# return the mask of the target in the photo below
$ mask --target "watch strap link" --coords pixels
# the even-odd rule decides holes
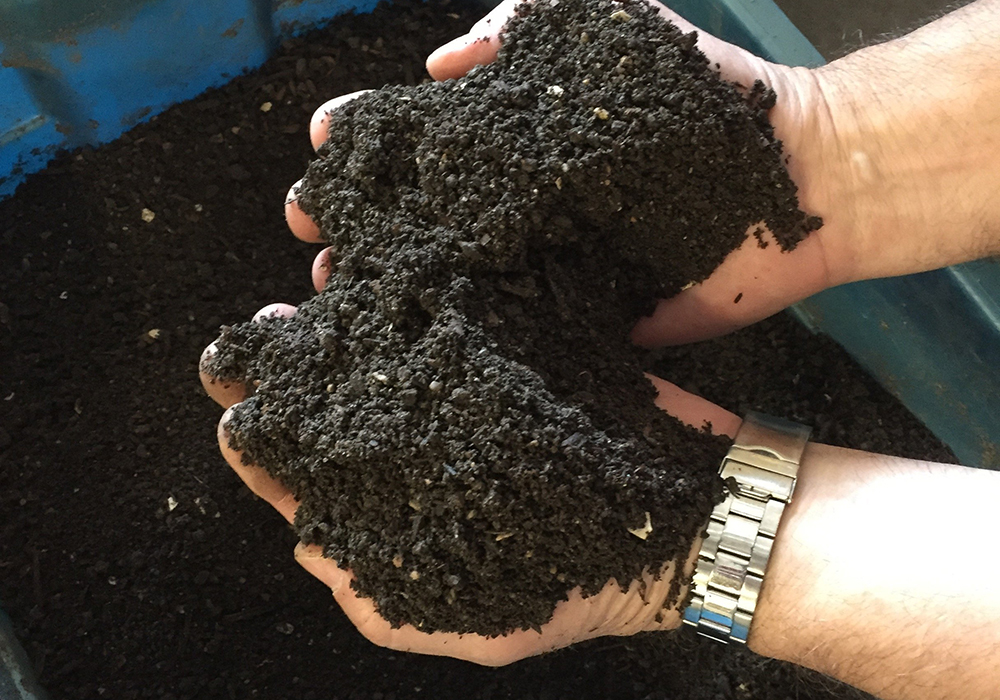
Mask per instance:
[[[805,426],[751,411],[745,418],[720,468],[720,475],[726,484],[726,497],[713,510],[700,551],[694,576],[692,601],[684,613],[684,622],[697,628],[698,633],[718,641],[746,643],[775,536],[786,505],[790,503],[794,492],[799,463],[811,430]]]

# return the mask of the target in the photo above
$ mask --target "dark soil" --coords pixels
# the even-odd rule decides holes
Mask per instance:
[[[916,459],[955,463],[957,458],[943,445],[929,436],[928,432],[909,414],[901,411],[899,402],[867,377],[861,380],[858,367],[851,358],[823,336],[813,334],[786,315],[779,315],[736,333],[707,342],[653,351],[646,357],[649,371],[740,415],[750,410],[758,410],[788,418],[814,427],[811,439],[818,442]]]
[[[231,444],[286,485],[301,502],[294,525],[302,538],[354,572],[356,588],[393,624],[492,635],[542,625],[573,587],[593,595],[612,578],[624,585],[688,553],[722,488],[716,469],[728,442],[688,428],[660,412],[627,334],[655,299],[706,277],[758,222],[766,222],[787,249],[820,223],[801,213],[765,112],[775,97],[759,83],[745,96],[717,76],[689,36],[664,21],[648,3],[601,0],[538,1],[508,24],[498,60],[459,80],[378,90],[331,114],[328,140],[307,173],[297,197],[338,255],[324,292],[302,305],[294,318],[244,324],[223,334],[213,370],[252,386],[254,395],[234,409]],[[634,535],[649,520],[648,538]]]
[[[225,317],[248,316],[268,302],[309,297],[308,267],[316,250],[293,241],[283,223],[280,203],[311,157],[305,126],[312,111],[331,94],[423,79],[423,57],[436,46],[466,30],[482,11],[439,3],[404,3],[372,15],[339,20],[330,29],[288,45],[260,71],[171,110],[106,147],[71,154],[29,181],[13,199],[0,203],[0,597],[52,698],[265,698],[272,699],[533,698],[719,700],[854,697],[854,692],[806,672],[682,633],[598,640],[499,670],[377,649],[357,634],[324,587],[292,562],[295,534],[222,464],[213,438],[218,412],[198,386],[196,360]],[[814,423],[821,438],[833,443],[938,460],[948,454],[917,421],[833,346],[782,317],[722,342],[673,351],[669,367],[712,399],[735,410],[749,405]],[[156,212],[152,223],[142,222],[142,208]]]

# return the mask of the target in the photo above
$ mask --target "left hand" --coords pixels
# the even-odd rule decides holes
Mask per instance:
[[[697,44],[713,65],[718,64],[721,78],[749,87],[758,79],[776,91],[779,100],[768,116],[790,159],[787,168],[798,188],[801,206],[807,212],[823,216],[825,226],[807,237],[792,251],[785,254],[775,242],[762,249],[750,235],[741,247],[731,253],[709,278],[671,298],[660,301],[653,315],[638,322],[632,336],[635,343],[646,347],[691,342],[719,335],[765,318],[814,293],[851,279],[852,226],[842,219],[842,209],[827,206],[831,189],[825,165],[827,143],[815,133],[814,114],[823,112],[823,97],[810,70],[772,64],[734,45],[699,30]],[[428,73],[437,80],[459,78],[476,66],[494,61],[500,46],[500,31],[520,0],[505,0],[464,35],[435,50],[427,60]],[[286,220],[294,235],[305,242],[321,242],[319,227],[296,203],[298,182],[290,189],[285,208]],[[310,122],[310,140],[316,150],[326,141],[330,113],[364,91],[333,98],[315,111]],[[695,27],[655,0],[649,0],[663,17],[685,31],[696,31]],[[314,264],[314,271],[325,263],[325,250]]]
[[[790,176],[797,187],[801,210],[822,217],[825,225],[786,253],[765,233],[771,244],[762,249],[750,235],[741,247],[733,251],[709,278],[671,298],[660,301],[653,315],[640,320],[631,336],[637,344],[648,347],[692,342],[724,334],[765,318],[813,294],[839,284],[886,274],[900,265],[897,259],[906,255],[905,246],[881,256],[860,256],[858,251],[874,248],[882,232],[860,227],[844,193],[853,187],[851,164],[844,162],[845,149],[839,137],[854,130],[854,110],[829,102],[830,89],[820,71],[775,64],[702,31],[656,0],[647,0],[662,16],[685,32],[697,31],[697,45],[724,80],[747,87],[759,80],[776,92],[777,102],[768,115],[776,136],[782,142]],[[464,35],[435,50],[427,60],[428,73],[437,80],[459,78],[477,65],[493,62],[501,43],[501,30],[521,0],[505,0]],[[313,144],[321,143],[325,137],[324,106],[314,119]],[[309,227],[300,211],[288,219],[297,236]]]

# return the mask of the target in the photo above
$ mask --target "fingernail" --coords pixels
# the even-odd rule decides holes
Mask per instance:
[[[302,180],[299,180],[291,186],[286,196],[285,205],[295,202],[297,200],[300,188],[301,188]]]
[[[428,58],[428,62],[435,61],[445,54],[460,50],[471,43],[471,34],[466,34],[450,41],[432,52]]]
[[[204,349],[199,361],[199,371],[205,371],[208,363],[216,353],[217,349],[216,343],[213,341]]]
[[[230,431],[229,427],[233,412],[233,408],[231,407],[226,410],[220,420],[219,429],[222,435],[228,439],[230,436]]]
[[[291,305],[283,303],[273,303],[264,307],[255,314],[252,320],[256,323],[268,318],[288,318],[294,314],[296,309]]]

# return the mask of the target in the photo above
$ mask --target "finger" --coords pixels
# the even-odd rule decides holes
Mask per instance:
[[[301,240],[312,243],[321,242],[320,230],[317,224],[302,210],[298,203],[298,193],[302,181],[298,180],[290,189],[285,201],[285,215],[286,221],[293,234]],[[340,106],[371,90],[361,90],[334,98],[321,105],[313,114],[310,121],[310,139],[314,149],[318,149],[327,138],[330,118],[330,114]]]
[[[681,292],[672,298],[659,301],[652,316],[641,319],[632,331],[632,341],[641,346],[650,347],[695,342],[727,333],[767,317],[802,299],[834,284],[824,247],[824,230],[811,234],[791,252],[782,252],[773,239],[762,250],[754,237],[748,237],[741,247],[731,253],[707,280]]]
[[[218,351],[217,344],[213,342],[203,351],[199,364],[199,377],[203,387],[209,396],[224,408],[228,408],[246,398],[247,393],[245,385],[241,381],[231,380],[223,380],[211,374],[206,369],[210,361]]]
[[[295,314],[297,307],[283,303],[274,303],[266,306],[259,310],[253,317],[253,322],[258,322],[263,319],[275,317],[286,318],[290,317]]]
[[[330,114],[339,107],[361,95],[371,91],[366,89],[333,98],[322,105],[314,112],[310,121],[310,138],[313,148],[317,150],[328,138]]]
[[[322,242],[319,226],[302,210],[298,203],[298,195],[302,181],[298,180],[290,189],[286,197],[284,211],[287,225],[294,235],[301,240],[308,243],[317,243]]]
[[[288,522],[292,522],[299,504],[288,489],[272,477],[263,469],[255,465],[244,463],[242,452],[231,447],[228,423],[235,409],[231,406],[224,414],[218,425],[217,433],[220,450],[225,460],[250,489],[255,494],[266,501],[280,513]]]
[[[303,568],[330,588],[335,595],[342,587],[350,588],[350,583],[353,577],[351,571],[340,568],[334,560],[324,557],[321,546],[315,545],[307,545],[301,542],[296,545],[294,553],[295,559]]]
[[[333,263],[331,257],[332,247],[327,247],[318,254],[314,260],[311,272],[313,285],[317,292],[322,291],[326,284],[332,270]]]
[[[429,74],[436,80],[442,80],[461,77],[475,66],[490,63],[495,59],[500,45],[499,34],[508,19],[513,13],[515,6],[522,0],[504,0],[487,15],[476,23],[467,34],[457,38],[435,50],[427,59],[426,66]]]
[[[683,390],[671,383],[654,376],[646,374],[647,378],[652,382],[658,393],[655,402],[658,407],[682,422],[700,429],[707,423],[711,425],[711,432],[716,435],[734,437],[742,421],[738,416],[718,406],[707,400]]]
[[[220,405],[227,409],[245,399],[248,394],[245,384],[241,381],[230,379],[222,379],[212,374],[208,369],[209,363],[218,351],[217,341],[213,341],[203,352],[199,362],[199,377],[203,387],[208,395]],[[263,318],[275,316],[284,317],[289,317],[295,313],[296,307],[281,302],[264,307],[254,315],[253,320],[258,321]]]

